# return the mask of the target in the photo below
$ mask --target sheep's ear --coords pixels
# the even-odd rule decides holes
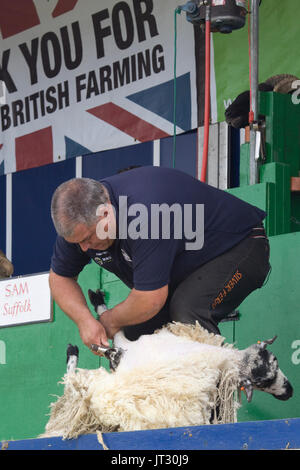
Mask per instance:
[[[259,343],[261,348],[264,349],[266,349],[268,345],[272,344],[275,340],[276,340],[277,336],[276,334],[272,339],[263,341]]]

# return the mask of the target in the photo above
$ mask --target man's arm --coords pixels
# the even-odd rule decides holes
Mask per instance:
[[[81,338],[84,344],[89,347],[94,344],[109,346],[105,329],[93,316],[90,311],[87,304],[83,293],[75,278],[70,278],[58,275],[51,270],[50,269],[49,279],[49,283],[52,295],[54,299],[61,309],[75,322],[78,327]]]
[[[168,285],[166,285],[161,288],[151,291],[142,291],[133,289],[125,300],[111,309],[106,311],[101,315],[100,320],[104,327],[109,338],[113,338],[116,333],[125,326],[133,325],[142,323],[154,317],[161,309],[165,304],[168,294]]]

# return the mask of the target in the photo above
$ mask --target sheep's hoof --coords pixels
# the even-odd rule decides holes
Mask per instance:
[[[67,351],[67,363],[71,355],[72,356],[77,356],[78,358],[79,354],[79,350],[77,346],[75,345],[74,347],[72,344],[68,344]]]

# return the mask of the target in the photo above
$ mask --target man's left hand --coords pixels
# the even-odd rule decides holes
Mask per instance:
[[[108,310],[101,314],[99,321],[105,329],[107,336],[109,339],[113,339],[113,338],[115,335],[120,329],[121,328],[114,327],[112,324],[111,319],[111,315],[109,310]]]

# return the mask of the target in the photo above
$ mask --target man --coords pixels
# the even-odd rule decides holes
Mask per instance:
[[[218,323],[230,313],[254,290],[262,286],[269,271],[269,245],[262,223],[266,213],[227,193],[200,182],[194,178],[177,170],[158,167],[141,167],[98,181],[82,178],[70,180],[58,187],[53,196],[51,210],[52,216],[58,235],[52,259],[49,281],[53,297],[65,313],[77,324],[82,340],[88,347],[92,344],[108,345],[108,338],[112,338],[122,328],[128,339],[135,340],[142,334],[150,333],[170,321],[193,323],[197,320],[208,331],[219,334]],[[132,290],[124,301],[102,314],[98,322],[90,312],[82,292],[76,281],[78,274],[91,259],[119,277]]]

